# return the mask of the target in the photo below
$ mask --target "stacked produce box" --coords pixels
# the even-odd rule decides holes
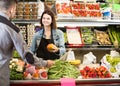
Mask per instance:
[[[102,17],[102,13],[101,12],[99,3],[91,2],[77,1],[68,1],[70,0],[64,1],[58,1],[60,0],[56,1],[56,5],[57,17],[64,17],[62,16],[72,17],[87,18],[87,19],[90,18],[101,18]]]
[[[29,20],[33,20],[37,19],[38,13],[38,3],[36,2],[19,2],[17,6],[16,13],[16,18],[14,19],[18,19]]]

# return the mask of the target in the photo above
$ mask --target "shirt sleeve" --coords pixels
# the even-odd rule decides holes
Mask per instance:
[[[62,56],[66,51],[65,45],[64,36],[63,32],[62,32],[60,29],[58,34],[59,36],[58,43],[60,44],[58,45],[59,49],[59,55]]]
[[[11,35],[12,40],[16,50],[17,50],[20,55],[24,61],[28,62],[30,64],[37,66],[47,66],[47,61],[46,61],[41,58],[36,57],[30,50],[27,45],[22,36],[21,32],[17,33],[14,31],[12,31],[10,35]],[[32,57],[33,61],[31,61],[31,59]],[[28,56],[28,54],[29,54],[29,55]]]

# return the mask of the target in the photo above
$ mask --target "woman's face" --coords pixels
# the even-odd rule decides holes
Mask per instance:
[[[50,26],[52,22],[52,19],[50,15],[46,14],[44,14],[42,20],[43,25],[46,26]]]

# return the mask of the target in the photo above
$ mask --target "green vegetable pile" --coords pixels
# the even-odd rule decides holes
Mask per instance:
[[[119,47],[120,43],[120,27],[110,26],[109,25],[108,33],[110,37],[111,41],[115,47]]]
[[[117,72],[117,70],[115,66],[119,64],[120,62],[120,57],[114,56],[116,57],[112,57],[108,54],[107,56],[106,54],[106,59],[108,62],[109,64],[110,62],[111,67],[110,68],[110,72],[113,73]]]
[[[91,28],[87,27],[82,27],[81,30],[82,35],[82,39],[83,39],[85,44],[92,44],[92,43],[94,39],[93,40],[94,36],[93,31],[92,32]]]
[[[54,65],[48,69],[48,79],[59,79],[64,77],[69,78],[77,78],[78,77],[80,73],[76,66],[72,65],[68,62],[59,60],[56,60]]]
[[[17,66],[16,64],[15,66],[10,69],[10,80],[22,80],[23,78],[23,72],[19,72],[16,70]]]
[[[10,71],[10,80],[19,80],[23,79],[23,66],[20,64],[18,64],[21,60],[14,58],[12,58],[9,65]]]

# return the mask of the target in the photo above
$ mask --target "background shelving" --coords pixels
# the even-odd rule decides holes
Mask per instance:
[[[111,19],[106,19],[100,18],[90,17],[84,18],[86,17],[56,17],[57,23],[58,28],[62,28],[60,27],[65,28],[63,27],[68,26],[75,27],[73,26],[86,27],[106,27],[110,25],[120,25],[120,18],[117,18],[115,19],[111,17]],[[20,24],[20,26],[23,22],[26,27],[29,23],[30,24],[34,26],[33,29],[35,29],[35,26],[39,26],[40,25],[39,23],[39,19],[37,18],[33,19],[14,19],[13,22],[17,23],[15,24]],[[102,50],[107,50],[114,49],[114,46],[112,45],[108,46],[96,45],[84,45],[84,47],[79,48],[78,50],[88,50],[88,49],[91,50],[99,50],[97,49]],[[40,1],[38,0],[20,0],[21,2],[25,2],[26,4],[26,2],[30,3],[31,2],[35,2],[36,4]],[[45,0],[45,2],[51,5],[55,3],[55,0]],[[110,2],[112,2],[112,0],[107,1]],[[77,49],[75,48],[72,49],[76,50],[77,50]],[[68,48],[67,44],[66,47],[67,48]],[[28,42],[28,40],[25,41]],[[30,40],[32,40],[31,38]]]

